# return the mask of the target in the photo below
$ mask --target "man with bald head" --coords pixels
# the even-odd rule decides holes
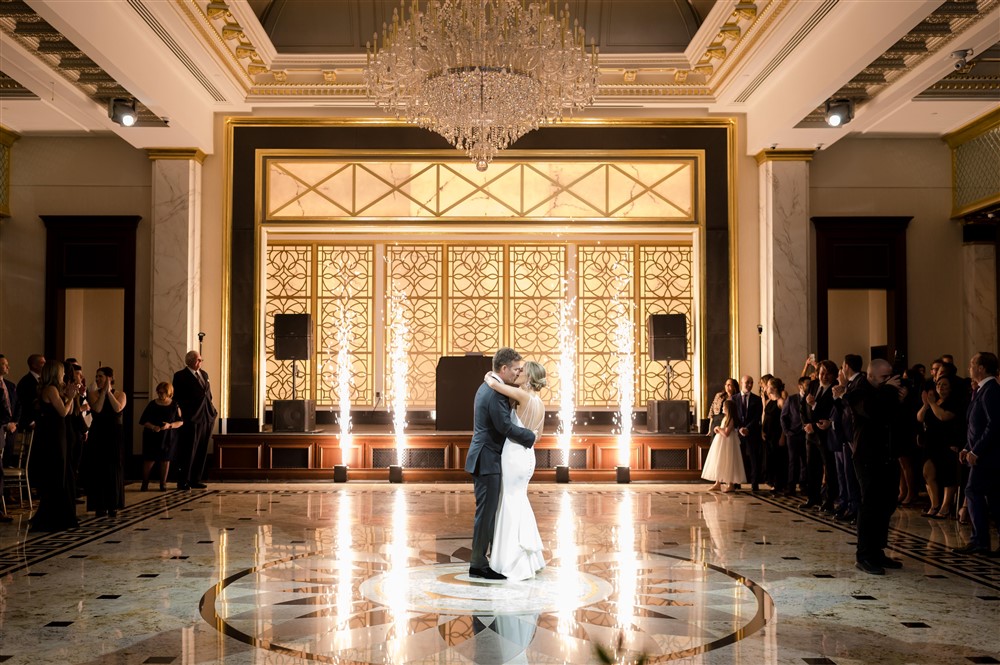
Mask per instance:
[[[901,424],[903,416],[900,400],[898,377],[893,377],[891,364],[883,359],[873,359],[869,365],[866,380],[854,382],[849,389],[847,379],[842,373],[839,385],[834,387],[834,395],[843,399],[849,405],[853,424],[853,437],[850,443],[853,454],[854,468],[860,485],[861,497],[857,518],[857,568],[869,574],[884,575],[886,568],[901,568],[901,562],[887,557],[883,551],[887,544],[890,517],[895,510],[899,479],[899,465],[894,452],[893,437],[903,436]]]
[[[184,424],[181,428],[175,462],[178,490],[204,489],[203,475],[209,441],[211,437],[217,415],[217,411],[213,403],[208,373],[201,369],[202,357],[198,351],[192,350],[185,355],[186,367],[176,372],[173,378],[174,400],[178,403]]]

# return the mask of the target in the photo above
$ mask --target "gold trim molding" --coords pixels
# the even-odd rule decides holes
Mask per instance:
[[[773,161],[784,161],[807,162],[812,160],[816,150],[806,149],[767,149],[760,152],[754,157],[759,165]]]
[[[154,161],[159,160],[196,160],[199,164],[203,163],[206,156],[200,149],[194,148],[148,148],[147,152],[149,159]]]
[[[235,133],[238,127],[414,127],[410,124],[388,117],[295,117],[227,116],[223,120],[225,175],[223,206],[223,267],[221,308],[222,312],[222,361],[220,378],[223,388],[220,397],[222,418],[229,418],[229,387],[231,351],[229,340],[232,323],[229,298],[232,275],[232,209]],[[728,221],[729,251],[730,373],[740,366],[738,287],[738,255],[736,226],[738,215],[738,120],[732,117],[653,118],[588,117],[574,117],[546,127],[553,130],[562,127],[656,127],[726,129]],[[698,297],[701,309],[697,343],[702,351],[702,364],[706,353],[704,293]],[[261,250],[261,232],[264,227],[259,197],[255,204],[255,234],[257,238],[257,250]],[[705,243],[701,242],[697,262],[699,283],[704,286],[706,277]],[[394,150],[397,159],[415,155],[437,156],[433,150]],[[260,266],[261,254],[255,262],[254,293],[260,295]],[[699,387],[703,404],[708,402],[710,391],[702,374]],[[588,151],[560,151],[568,159],[584,158]],[[255,365],[253,371],[254,401],[258,404],[258,369]],[[553,157],[552,151],[525,151],[525,155]],[[259,162],[256,171],[256,191],[260,191],[263,181]],[[253,317],[256,322],[260,317],[260,303],[255,299]],[[698,208],[705,214],[704,192],[699,192]],[[260,339],[255,339],[254,358],[260,358]],[[700,161],[699,178],[704,186],[704,160]],[[362,155],[371,150],[359,149],[345,152]],[[601,151],[589,151],[591,157]],[[698,227],[705,225],[702,217]]]
[[[944,135],[944,139],[953,150],[958,147],[974,139],[999,126],[1000,126],[1000,107],[983,115],[962,127],[950,133]]]
[[[13,131],[8,129],[0,124],[0,145],[4,145],[8,147],[12,146],[20,137],[20,135]]]

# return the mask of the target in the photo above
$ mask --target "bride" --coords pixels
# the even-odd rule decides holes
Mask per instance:
[[[542,554],[542,543],[533,512],[527,496],[527,487],[535,467],[535,451],[508,439],[504,445],[501,457],[502,489],[490,559],[490,567],[513,581],[524,580],[532,577],[546,565]],[[519,385],[511,386],[500,382],[491,374],[486,375],[485,380],[489,386],[517,403],[511,416],[515,423],[533,431],[537,441],[542,429],[545,411],[538,392],[546,385],[545,368],[537,362],[527,361],[518,379]]]

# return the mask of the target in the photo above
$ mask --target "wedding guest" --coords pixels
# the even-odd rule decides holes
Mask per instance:
[[[729,378],[725,381],[723,390],[717,393],[714,397],[710,407],[708,415],[710,422],[709,431],[714,433],[714,428],[720,426],[724,416],[723,411],[723,405],[726,400],[733,399],[739,391],[739,386],[737,381],[733,378]]]
[[[806,452],[806,440],[801,417],[801,403],[810,387],[811,379],[807,376],[800,376],[798,380],[798,391],[787,398],[781,412],[781,424],[786,444],[789,461],[788,468],[788,494],[792,496],[796,495],[796,485],[803,494],[807,491]]]
[[[17,424],[20,414],[20,405],[16,391],[16,385],[7,378],[9,371],[9,362],[5,356],[0,353],[0,459],[3,459],[3,450],[13,450],[17,428]],[[13,522],[12,518],[4,513],[0,515],[0,523]],[[0,496],[4,493],[3,478],[4,474],[0,473]]]
[[[148,403],[138,422],[143,428],[143,478],[140,491],[147,491],[150,474],[155,464],[159,463],[159,490],[165,491],[170,463],[174,455],[178,430],[183,424],[181,411],[177,403],[173,401],[173,386],[168,382],[161,382],[156,387],[157,399]]]
[[[965,426],[964,416],[965,406],[952,386],[953,377],[941,376],[937,383],[937,391],[921,391],[922,406],[917,414],[917,421],[924,426],[919,436],[921,446],[927,457],[922,469],[931,505],[922,515],[927,517],[945,519],[952,513],[958,488],[959,472],[958,451],[964,446]]]
[[[111,367],[102,367],[97,370],[95,381],[88,392],[88,400],[91,405],[92,422],[84,457],[84,464],[87,487],[87,510],[95,512],[97,517],[116,516],[118,510],[124,508],[124,473],[123,464],[122,411],[126,405],[126,394],[114,388],[114,373]]]
[[[969,466],[969,475],[966,487],[966,496],[968,515],[972,525],[972,534],[968,545],[953,551],[963,554],[981,554],[1000,557],[1000,548],[995,553],[991,551],[990,519],[1000,528],[1000,384],[997,379],[1000,368],[1000,362],[995,354],[981,351],[970,359],[969,374],[976,388],[968,413],[968,426],[965,446],[959,454],[960,462]]]
[[[771,378],[768,382],[767,394],[769,399],[765,404],[762,420],[762,437],[766,459],[765,465],[768,481],[772,488],[772,494],[784,492],[787,484],[788,462],[788,454],[782,431],[781,416],[784,387],[783,382],[777,378]]]
[[[76,387],[64,382],[64,367],[62,363],[52,362],[41,367],[38,404],[34,421],[35,430],[29,467],[29,474],[38,490],[39,506],[29,523],[32,531],[60,531],[78,526],[75,498],[72,492],[72,474],[68,458],[68,443],[66,429],[66,418]]]

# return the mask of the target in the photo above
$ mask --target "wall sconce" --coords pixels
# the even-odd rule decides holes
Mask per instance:
[[[830,127],[838,127],[848,123],[854,118],[854,102],[850,99],[831,99],[826,102],[825,109],[825,120]]]
[[[124,127],[131,127],[135,125],[138,118],[136,110],[136,99],[114,98],[108,102],[108,109],[109,117],[115,122]]]

